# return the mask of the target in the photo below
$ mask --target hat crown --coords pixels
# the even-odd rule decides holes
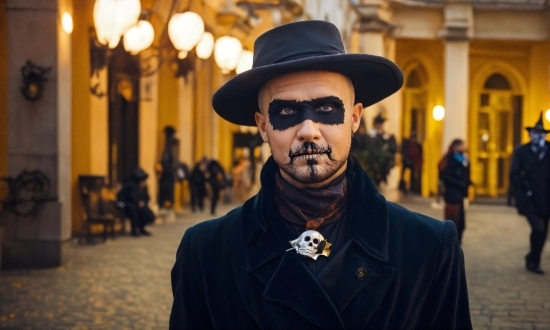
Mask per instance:
[[[311,57],[341,54],[345,52],[340,33],[334,24],[324,21],[301,21],[280,26],[270,30],[256,39],[254,46],[253,68],[279,63]]]
[[[545,129],[544,126],[543,118],[543,114],[541,111],[541,113],[538,120],[535,125],[530,127],[526,127],[526,130],[530,131],[531,130],[538,130],[546,132],[550,132],[550,131]]]

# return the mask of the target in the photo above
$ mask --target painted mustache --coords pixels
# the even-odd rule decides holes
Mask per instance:
[[[324,146],[322,147],[312,142],[304,142],[304,144],[300,147],[293,149],[289,151],[290,164],[292,164],[295,159],[305,159],[309,161],[314,160],[319,155],[326,154],[332,161],[332,148],[329,146]]]

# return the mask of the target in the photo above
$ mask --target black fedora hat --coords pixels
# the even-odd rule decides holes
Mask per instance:
[[[546,133],[550,133],[550,130],[545,129],[544,127],[543,120],[543,115],[541,111],[540,117],[535,125],[530,127],[526,127],[526,129],[527,131],[536,130],[542,131]]]
[[[327,71],[339,73],[351,79],[355,86],[355,92],[356,102],[361,102],[365,108],[385,98],[400,89],[403,83],[403,74],[396,64],[386,58],[367,54],[350,54],[345,52],[340,34],[336,26],[331,23],[323,21],[301,21],[280,26],[266,32],[255,41],[253,65],[251,69],[235,76],[214,93],[212,101],[213,108],[221,117],[235,124],[251,126],[256,126],[254,113],[259,111],[258,100],[258,93],[260,89],[267,81],[289,73],[301,71]]]

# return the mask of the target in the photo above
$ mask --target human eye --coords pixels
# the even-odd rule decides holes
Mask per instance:
[[[323,112],[329,112],[335,109],[333,104],[332,103],[328,103],[320,106],[317,110]]]
[[[296,110],[295,110],[291,108],[285,107],[281,109],[280,114],[283,115],[291,115],[296,113]]]

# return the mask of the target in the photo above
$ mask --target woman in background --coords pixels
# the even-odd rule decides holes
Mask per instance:
[[[451,144],[446,155],[442,159],[439,163],[439,178],[442,182],[444,187],[444,199],[445,203],[444,218],[453,221],[457,227],[459,243],[461,243],[463,232],[466,229],[465,220],[464,199],[468,197],[468,188],[472,183],[470,179],[470,166],[468,158],[465,152],[466,148],[463,140],[459,139],[454,139]]]

